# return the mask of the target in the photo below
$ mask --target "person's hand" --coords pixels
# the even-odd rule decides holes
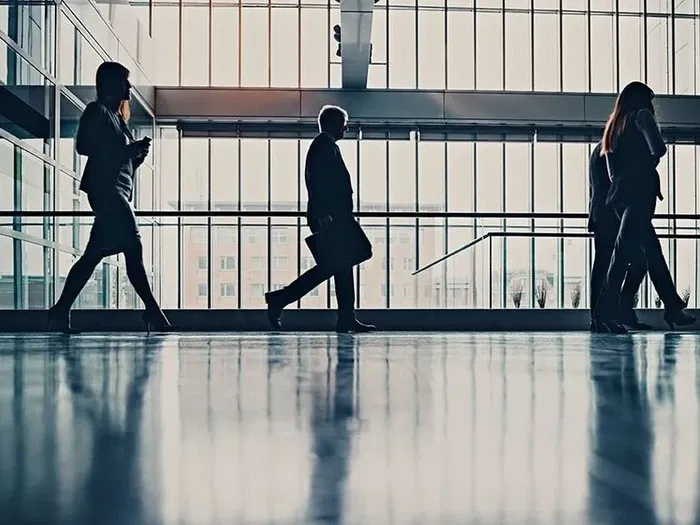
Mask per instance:
[[[150,147],[151,141],[146,139],[142,139],[132,143],[128,146],[130,155],[133,158],[139,159],[143,159],[147,156],[150,151]]]

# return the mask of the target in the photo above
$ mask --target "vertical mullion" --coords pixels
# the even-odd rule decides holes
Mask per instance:
[[[183,42],[183,0],[178,0],[178,85],[182,86],[182,68]]]
[[[237,284],[238,290],[237,297],[238,309],[241,309],[242,305],[242,228],[241,217],[240,214],[237,218],[237,258],[238,262],[237,267]],[[236,134],[237,138],[236,139],[238,151],[237,160],[237,172],[238,198],[237,209],[241,212],[242,204],[242,200],[241,191],[242,187],[241,164],[241,155],[242,151],[240,133],[240,129],[238,129]]]
[[[415,188],[415,201],[414,208],[417,213],[419,210],[419,141],[421,140],[420,133],[420,129],[416,127],[414,144]],[[415,254],[417,267],[420,267],[420,231],[419,218],[415,218]]]
[[[477,75],[478,65],[477,63],[478,57],[477,42],[478,44],[477,33],[478,26],[477,22],[478,8],[475,7],[473,13],[473,62],[474,66],[473,75],[473,89],[477,89]]]
[[[268,63],[268,87],[271,87],[272,63],[272,11],[271,0],[268,0],[268,4],[267,8],[268,14]],[[269,165],[269,156],[268,158],[268,167]],[[268,153],[269,151],[269,146],[268,147]]]
[[[644,64],[643,79],[644,83],[648,83],[648,0],[644,0],[643,9],[643,21],[642,25],[643,29],[643,35],[642,39],[643,45],[643,60]]]
[[[449,48],[448,31],[448,1],[444,0],[443,8],[444,10],[444,48],[445,52],[444,69],[444,89],[447,90],[448,88],[448,52]]]
[[[297,211],[301,211],[301,139],[299,135],[296,140],[297,144],[297,208],[296,206]],[[296,220],[297,224],[297,276],[301,275],[301,243],[302,239],[301,218],[297,216]],[[297,302],[297,308],[301,308],[301,297]]]
[[[670,93],[676,94],[676,56],[675,50],[676,34],[675,6],[675,2],[671,1],[671,14],[670,12],[671,29],[670,40],[668,48],[669,48],[671,61],[670,62],[670,67],[668,68],[670,75],[671,86]]]
[[[360,185],[361,177],[360,178],[361,170],[361,151],[360,151],[362,135],[362,131],[360,126],[358,126],[356,145],[356,156],[357,198],[357,210],[361,211],[361,189]],[[356,278],[355,282],[356,290],[356,305],[358,309],[360,308],[362,299],[361,293],[361,278],[362,274],[360,270],[361,265],[355,265]]]
[[[272,244],[271,240],[272,222],[272,217],[268,213],[267,220],[267,285],[268,289],[272,290]],[[268,135],[267,142],[267,209],[270,213],[272,209],[271,175],[271,140]]]
[[[507,267],[507,237],[502,237],[502,245],[501,254],[502,258],[501,267],[501,307],[506,307],[506,297],[507,277],[506,273]],[[502,211],[506,212],[507,176],[507,167],[506,136],[503,134],[502,141],[502,207]],[[504,217],[502,220],[502,231],[507,232],[507,221]]]
[[[385,86],[389,89],[389,81],[390,77],[389,73],[390,65],[390,58],[389,60],[390,52],[390,38],[389,36],[390,32],[389,15],[390,17],[389,3],[388,0],[385,4],[385,8],[386,14],[385,19],[385,30],[386,36],[385,40],[386,50],[386,55],[385,64],[386,62],[385,70],[386,82]]]
[[[562,234],[558,240],[559,248],[559,277],[557,285],[558,304],[557,308],[564,308],[564,274],[565,268],[564,235],[564,219],[560,219],[559,222],[560,231]],[[563,162],[563,143],[564,137],[558,137],[558,148],[559,152],[558,167],[559,190],[558,197],[558,209],[560,213],[564,213],[564,185]]]
[[[614,15],[615,27],[615,84],[615,91],[619,92],[620,88],[620,40],[619,36],[620,30],[620,15],[619,0],[615,0],[615,11]]]
[[[563,0],[559,0],[559,12],[558,16],[559,20],[559,51],[558,49],[559,57],[559,75],[560,91],[563,92],[564,88],[563,83],[564,85],[563,56]]]
[[[238,56],[237,69],[238,87],[242,86],[242,54],[243,56],[242,37],[243,13],[242,2],[238,1],[238,32],[237,36],[238,42]],[[240,155],[240,136],[238,136],[238,141],[239,153]],[[238,298],[240,309],[240,295],[239,293]],[[239,176],[240,174],[240,160],[239,162]],[[239,178],[239,191],[240,189],[240,176]],[[240,257],[238,267],[240,268]],[[240,216],[239,218],[239,228],[240,226]],[[240,244],[240,237],[239,239],[239,246]],[[240,279],[239,284],[240,286]]]
[[[213,290],[212,286],[213,282],[213,265],[214,259],[213,254],[214,252],[212,238],[212,219],[211,214],[207,218],[207,236],[208,240],[207,247],[208,251],[207,256],[207,287],[208,291],[207,298],[208,309],[212,309],[212,298]],[[210,213],[212,211],[212,181],[211,158],[211,138],[207,138],[207,181],[208,186],[207,209]]]
[[[448,186],[449,182],[448,151],[447,134],[445,134],[443,138],[443,155],[444,177],[444,195],[443,204],[445,212],[449,212]],[[443,222],[444,231],[443,242],[443,253],[447,255],[449,248],[449,220],[446,216]],[[447,265],[443,263],[443,282],[447,284]],[[446,285],[445,287],[444,296],[444,305],[447,306],[449,294],[448,296]]]
[[[473,184],[473,195],[472,208],[475,213],[478,209],[477,188],[477,149],[476,134],[472,145],[473,149],[472,162]],[[476,250],[470,250],[472,257],[471,263],[472,271],[471,282],[474,283],[472,287],[472,306],[476,307],[478,297],[478,293],[476,287]],[[475,215],[473,219],[473,238],[477,238],[478,224],[478,219]],[[418,261],[415,267],[419,268]]]
[[[419,68],[420,64],[419,57],[419,9],[418,4],[419,0],[415,0],[414,8],[415,12],[415,28],[414,51],[415,77],[415,89],[418,89],[419,83]],[[388,290],[387,295],[388,297]]]
[[[530,0],[530,29],[531,33],[530,48],[530,54],[531,82],[531,90],[535,91],[535,71],[536,73],[535,64],[535,21],[535,13],[534,0]]]
[[[506,88],[506,55],[507,57],[506,48],[506,29],[505,6],[505,0],[502,0],[501,7],[501,13],[502,21],[501,19],[502,31],[502,89],[505,90]]]
[[[587,68],[587,81],[588,87],[587,91],[590,92],[592,91],[592,24],[591,3],[591,0],[587,0]]]
[[[536,272],[535,267],[536,259],[536,255],[535,251],[536,245],[534,234],[535,230],[535,220],[534,218],[530,220],[531,233],[534,233],[530,240],[530,308],[534,308],[534,302],[536,283],[535,284]],[[531,144],[530,167],[530,208],[534,213],[535,207],[535,161],[537,138],[537,131],[535,131]]]
[[[326,83],[328,88],[331,88],[331,70],[332,72],[331,63],[331,52],[332,38],[329,33],[331,31],[327,31],[327,35],[326,55],[327,79]],[[331,30],[331,0],[328,0],[326,4],[326,23],[328,30]],[[341,28],[341,42],[339,42],[341,49],[341,55],[342,53],[342,25]],[[342,68],[341,70],[341,86],[342,84]],[[342,20],[342,15],[340,20],[339,25]],[[341,61],[342,63],[342,56]]]
[[[301,0],[297,0],[297,36],[298,34],[297,43],[297,85],[300,89],[302,86],[301,72],[302,68],[302,47],[301,43],[302,39],[302,15]],[[299,163],[299,156],[297,153],[297,166]]]
[[[390,239],[391,229],[389,216],[387,217],[385,222],[386,232],[386,298],[385,305],[388,310],[391,306],[390,300],[391,280],[391,267],[390,263],[391,259],[391,252]],[[388,131],[385,143],[385,169],[386,177],[385,186],[386,190],[385,208],[386,212],[389,212],[390,206],[390,157]]]
[[[211,88],[212,82],[212,43],[213,39],[212,35],[213,25],[212,27],[213,15],[213,11],[212,0],[209,0],[208,5],[208,52],[207,56],[208,64],[208,84]]]
[[[182,270],[183,252],[183,245],[182,241],[183,229],[183,218],[179,213],[177,220],[177,251],[178,255],[177,266],[178,291],[177,296],[177,308],[182,309],[183,274]],[[178,159],[177,176],[177,207],[178,211],[182,211],[182,131],[178,128],[177,155]]]

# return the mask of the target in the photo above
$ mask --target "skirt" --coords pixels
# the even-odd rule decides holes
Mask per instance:
[[[103,256],[108,256],[124,252],[141,245],[141,238],[133,208],[126,196],[116,190],[112,192],[96,194],[88,194],[88,201],[95,215],[95,219],[91,231],[86,251],[98,252]]]

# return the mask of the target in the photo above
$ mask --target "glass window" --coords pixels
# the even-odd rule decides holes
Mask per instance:
[[[638,16],[619,16],[619,38],[621,43],[619,57],[619,88],[620,90],[631,81],[643,80],[644,59],[642,51],[643,45],[643,27],[642,18]]]
[[[398,140],[396,141],[389,141],[389,209],[397,211],[410,211],[415,210],[416,202],[416,141],[408,141]],[[423,176],[427,178],[431,177],[431,173],[425,173]]]
[[[262,205],[267,206],[268,200],[268,166],[269,160],[268,139],[247,139],[240,139],[241,198],[244,206],[257,207]]]
[[[524,91],[532,89],[532,70],[530,18],[528,13],[506,13],[506,24],[506,89]]]
[[[235,296],[235,285],[232,283],[222,283],[220,286],[220,296],[223,297],[231,297]]]
[[[155,62],[155,71],[156,83],[163,86],[179,84],[180,39],[179,30],[179,5],[168,5],[156,1],[154,8],[153,36],[154,52],[158,58]],[[220,41],[214,40],[216,50]]]
[[[0,234],[0,253],[2,253],[2,257],[0,257],[0,309],[15,309],[15,287],[14,283],[15,279],[14,262],[14,239]],[[0,16],[2,16],[2,12],[0,9]]]
[[[647,78],[647,84],[658,94],[670,93],[669,51],[668,19],[649,17],[647,20],[647,59],[648,63]]]
[[[444,142],[430,141],[420,141],[418,144],[418,178],[419,182],[418,195],[419,209],[422,211],[444,211],[445,205],[445,146]]]
[[[207,287],[206,283],[198,283],[197,288],[198,294],[197,292],[198,297],[206,297],[207,295]]]
[[[207,261],[207,257],[205,256],[199,256],[198,259],[198,269],[201,270],[206,270],[208,267]]]
[[[75,49],[75,42],[76,38],[75,27],[68,19],[65,14],[61,13],[61,35],[58,61],[59,63],[59,79],[62,84],[71,85],[75,85],[75,68],[76,64]]]
[[[559,211],[559,145],[555,143],[537,143],[535,146],[534,169],[534,211],[544,213],[554,213]]]
[[[474,75],[475,66],[474,59],[475,48],[474,35],[474,16],[472,12],[447,10],[447,89],[471,89],[475,88]]]
[[[418,17],[418,89],[445,89],[445,69],[446,65],[445,34],[445,10],[418,10]]]
[[[371,48],[370,65],[368,73],[368,88],[386,88],[388,79],[387,76],[387,23],[388,21],[386,8],[375,7],[373,14],[371,44]]]
[[[587,17],[583,15],[564,14],[562,23],[563,27],[563,47],[562,51],[563,79],[563,91],[568,92],[588,92],[588,73],[589,69],[588,58],[588,43]]]
[[[182,84],[200,86],[209,85],[209,38],[207,38],[209,31],[209,10],[207,5],[183,6],[182,25],[182,43],[181,47],[182,59]]]
[[[238,8],[233,6],[223,6],[215,4],[212,8],[212,16],[211,25],[212,37],[211,60],[212,64],[211,71],[211,86],[239,86],[239,15]]]
[[[389,49],[388,56],[389,88],[416,88],[416,54],[414,42],[416,41],[416,12],[411,10],[395,10],[389,10]]]
[[[301,8],[301,32],[300,36],[301,54],[301,86],[307,88],[324,88],[329,86],[329,45],[336,42],[332,39],[332,29],[328,26],[325,9],[305,6]],[[335,58],[335,46],[333,46],[333,58]]]
[[[268,67],[269,63],[268,14],[268,9],[259,7],[243,7],[241,18],[241,33],[242,37],[241,50],[241,86],[259,87],[269,86],[269,74]]]
[[[503,197],[503,147],[501,143],[480,142],[476,144],[476,156],[477,196],[476,203],[477,211],[484,212],[497,212],[502,211],[503,205],[502,201]]]
[[[698,68],[700,67],[698,57],[698,45],[695,44],[696,38],[696,29],[698,24],[698,20],[677,18],[675,21],[675,40],[674,44],[675,62],[675,94],[693,95],[697,93],[697,87],[695,83]]]
[[[387,142],[380,140],[363,140],[359,142],[360,154],[360,167],[359,171],[360,181],[359,189],[360,197],[360,209],[368,211],[377,210],[385,210],[387,196],[386,179]]]
[[[615,79],[615,71],[616,43],[614,17],[605,15],[593,15],[590,17],[591,31],[591,57],[594,57],[591,62],[590,66],[591,70],[591,91],[609,93],[616,92]]]
[[[298,13],[297,9],[279,8],[271,8],[271,86],[276,87],[298,87],[300,82],[299,75],[299,54]]]
[[[298,202],[300,175],[298,171],[298,141],[289,139],[272,139],[270,143],[270,178],[271,208],[277,210],[299,210]]]
[[[536,91],[560,91],[560,54],[559,21],[558,15],[547,13],[536,13],[534,22],[535,48],[534,66],[535,70],[534,79],[534,87]]]
[[[477,35],[476,85],[477,89],[492,90],[503,90],[503,41],[502,14],[487,12],[477,12]]]
[[[212,209],[225,210],[238,210],[239,188],[239,140],[232,138],[212,138],[210,142],[210,152],[212,196]]]
[[[447,171],[448,175],[447,190],[448,210],[454,212],[461,211],[463,212],[474,211],[475,207],[474,198],[474,151],[475,147],[474,143],[468,142],[448,142],[447,149]]]

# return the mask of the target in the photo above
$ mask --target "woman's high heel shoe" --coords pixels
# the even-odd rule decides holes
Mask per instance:
[[[55,305],[48,310],[49,323],[48,321],[48,330],[52,332],[60,332],[67,335],[73,335],[78,334],[81,332],[72,328],[71,324],[70,311],[59,310]]]
[[[150,335],[152,329],[154,331],[164,333],[178,331],[178,327],[171,325],[167,318],[160,308],[156,309],[147,309],[143,314],[142,318],[148,335]]]
[[[686,313],[682,310],[672,311],[666,310],[664,314],[664,320],[669,326],[670,330],[674,330],[676,325],[679,326],[687,326],[692,324],[696,322],[696,318]]]

